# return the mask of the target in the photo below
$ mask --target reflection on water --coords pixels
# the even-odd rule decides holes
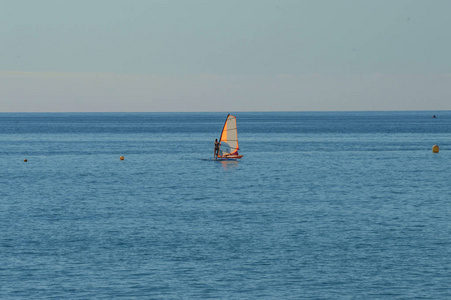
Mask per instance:
[[[237,168],[238,166],[238,161],[235,161],[232,160],[228,161],[220,161],[220,164],[221,162],[223,168],[225,169],[223,170],[228,170]]]

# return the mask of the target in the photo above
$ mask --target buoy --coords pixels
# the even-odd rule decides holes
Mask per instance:
[[[27,159],[24,159],[24,162],[27,162]]]
[[[120,156],[120,160],[124,160],[124,156]]]
[[[433,153],[439,153],[439,146],[438,145],[434,145],[432,148]]]

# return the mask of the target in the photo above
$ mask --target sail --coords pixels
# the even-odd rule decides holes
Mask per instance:
[[[237,134],[237,129],[236,116],[228,115],[226,120],[221,134],[220,141],[219,157],[223,156],[232,155],[238,155],[238,148],[239,150]]]

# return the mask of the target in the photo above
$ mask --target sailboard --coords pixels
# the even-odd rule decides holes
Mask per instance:
[[[219,141],[219,149],[217,153],[215,153],[215,160],[234,160],[242,158],[244,156],[238,154],[239,146],[238,142],[236,117],[229,114],[228,115],[224,124]]]

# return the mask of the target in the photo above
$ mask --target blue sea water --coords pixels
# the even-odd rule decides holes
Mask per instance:
[[[0,114],[0,299],[199,299],[451,299],[451,112],[441,111],[434,120],[431,112],[334,112],[236,113],[242,159],[237,162],[218,162],[206,160],[213,157],[213,140],[219,137],[226,113],[91,113],[87,114],[17,113]],[[440,145],[440,153],[432,154],[433,144]]]

